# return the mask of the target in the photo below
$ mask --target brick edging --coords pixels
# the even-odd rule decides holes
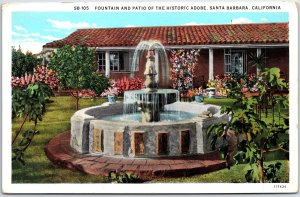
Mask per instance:
[[[70,131],[62,133],[50,140],[44,149],[46,156],[55,164],[68,169],[81,171],[88,174],[102,176],[108,176],[109,171],[124,171],[131,172],[141,179],[146,180],[150,180],[155,178],[172,177],[182,177],[205,173],[221,169],[226,167],[226,164],[224,160],[220,160],[218,153],[214,152],[203,155],[199,155],[167,158],[149,158],[145,159],[101,156],[82,155],[74,151],[70,146]]]

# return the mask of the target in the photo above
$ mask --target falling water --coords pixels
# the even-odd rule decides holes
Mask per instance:
[[[156,71],[159,73],[158,76],[161,75],[162,77],[162,83],[164,83],[165,84],[168,79],[169,81],[169,71],[168,58],[164,47],[161,43],[160,41],[154,40],[149,40],[147,41],[141,41],[137,46],[134,53],[133,58],[132,65],[131,63],[130,69],[131,75],[130,73],[131,79],[134,75],[134,72],[137,72],[139,69],[139,63],[141,58],[146,54],[147,50],[152,49],[153,49],[155,54],[158,56],[158,60],[156,60]],[[160,75],[158,66],[160,62],[162,68],[162,72]],[[159,77],[155,78],[158,82]]]
[[[135,113],[139,111],[138,106],[139,103],[145,103],[145,104],[149,103],[153,103],[153,105],[154,109],[158,109],[158,107],[162,106],[162,107],[167,104],[171,104],[168,102],[175,102],[179,101],[179,93],[177,90],[169,89],[158,89],[158,91],[156,92],[150,93],[143,90],[125,91],[124,94],[124,102],[123,113],[126,114]],[[157,101],[156,102],[152,102],[155,101]]]
[[[162,76],[162,83],[169,79],[169,68],[168,64],[167,55],[163,46],[159,41],[151,40],[149,41],[141,41],[138,45],[134,53],[133,61],[131,67],[131,76],[133,76],[134,72],[138,71],[140,58],[146,55],[147,62],[146,60],[144,75],[147,77],[144,83],[145,88],[141,90],[127,91],[124,94],[124,104],[123,111],[124,115],[137,113],[139,111],[141,112],[142,122],[155,122],[160,121],[160,112],[164,111],[164,106],[179,101],[179,94],[178,90],[168,89],[157,89],[158,79],[161,78],[156,76],[161,72]],[[159,64],[162,69],[159,69]]]

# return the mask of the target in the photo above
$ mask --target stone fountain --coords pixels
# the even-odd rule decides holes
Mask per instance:
[[[220,160],[219,153],[210,149],[209,140],[207,130],[210,125],[222,121],[227,121],[229,117],[225,114],[220,114],[220,106],[185,102],[180,102],[178,90],[158,88],[158,75],[164,76],[161,80],[168,80],[168,62],[163,63],[167,56],[161,43],[154,41],[143,41],[138,45],[134,56],[136,60],[132,65],[132,71],[136,70],[139,57],[146,53],[145,78],[145,88],[141,90],[130,91],[124,92],[124,101],[111,104],[107,102],[101,105],[82,109],[76,112],[71,118],[71,132],[67,131],[51,139],[45,148],[45,153],[50,160],[60,166],[98,176],[108,176],[110,172],[130,172],[139,178],[146,180],[162,177],[180,177],[209,172],[223,168],[227,165],[224,160]],[[162,66],[158,70],[158,60]],[[208,113],[212,116],[202,116]]]
[[[158,89],[158,82],[158,55],[162,55],[166,59],[166,54],[161,44],[157,42],[146,42],[142,41],[134,55],[141,55],[146,53],[145,78],[145,88],[141,90],[130,91],[124,92],[124,102],[113,104],[105,103],[100,106],[90,107],[78,111],[71,117],[71,137],[70,144],[73,149],[81,154],[86,154],[133,158],[172,157],[186,155],[204,154],[211,151],[210,147],[208,143],[207,129],[211,124],[223,121],[228,120],[228,116],[220,113],[220,106],[193,103],[179,102],[179,91],[171,89]],[[209,111],[213,117],[208,117],[198,116],[205,111]],[[168,68],[162,74],[166,77]],[[169,66],[165,63],[164,66]],[[158,54],[159,51],[163,53]]]
[[[156,80],[157,70],[156,72],[155,65],[154,50],[150,48],[147,52],[145,69],[144,74],[145,76],[144,89],[135,91],[129,91],[125,92],[124,97],[124,104],[125,114],[130,113],[136,113],[138,108],[140,108],[141,114],[141,122],[156,122],[160,121],[160,112],[163,111],[165,105],[176,102],[179,98],[179,94],[177,90],[166,89],[162,90],[158,90],[158,84]],[[136,105],[133,108],[132,105]]]

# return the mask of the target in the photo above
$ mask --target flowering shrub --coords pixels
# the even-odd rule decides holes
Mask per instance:
[[[36,80],[39,82],[41,82],[47,84],[52,90],[56,88],[57,86],[58,80],[55,71],[52,70],[47,67],[43,66],[38,66],[34,71],[34,75],[36,76]]]
[[[195,88],[191,91],[193,91],[193,95],[195,96],[204,94],[203,93],[203,88],[201,87],[197,88]]]
[[[35,81],[35,76],[33,74],[29,74],[25,73],[25,75],[20,77],[16,77],[12,76],[11,79],[11,83],[12,87],[18,87],[25,88],[30,84],[34,84],[36,80]]]
[[[227,96],[228,90],[227,85],[226,87],[226,82],[230,79],[230,75],[216,75],[213,80],[208,80],[208,84],[206,85],[210,88],[215,88],[216,90],[215,95],[218,96]]]
[[[115,87],[111,87],[113,88],[109,88],[102,93],[101,94],[100,96],[102,97],[109,96],[117,96],[119,93],[118,89]]]
[[[174,89],[178,89],[180,91],[187,91],[193,87],[194,68],[195,68],[197,61],[198,50],[191,49],[189,50],[179,49],[181,50],[172,50],[171,52],[171,56],[170,61],[172,65],[171,72],[171,77],[170,77],[173,82],[173,85],[172,83]]]
[[[11,81],[12,86],[15,87],[28,88],[26,87],[30,84],[34,84],[36,82],[43,83],[49,86],[51,90],[55,89],[57,86],[58,80],[54,71],[43,66],[38,66],[34,71],[34,73],[33,74],[29,74],[25,73],[25,75],[20,77],[16,77],[12,76]]]
[[[215,96],[233,96],[233,94],[236,94],[250,92],[258,92],[258,87],[257,89],[258,83],[258,79],[255,74],[251,74],[251,75],[246,74],[232,73],[233,74],[220,75],[216,75],[213,80],[208,80],[207,86],[210,88],[215,88],[216,90]]]
[[[80,91],[79,96],[87,98],[95,97],[96,95],[94,91],[92,90],[88,90],[84,89]]]
[[[126,77],[119,79],[116,81],[115,80],[114,87],[116,87],[118,89],[119,93],[124,93],[124,91],[133,90],[138,90],[143,88],[144,87],[144,83],[143,83],[142,79],[138,78],[137,77],[132,79],[127,79],[129,78]]]
[[[242,93],[253,92],[251,93],[257,92],[259,91],[258,87],[259,83],[259,81],[256,75],[254,74],[250,74],[252,75],[244,74],[234,73],[230,75],[229,75],[226,80],[226,86],[228,91],[228,95],[231,97],[233,97],[239,95]]]
[[[203,95],[203,91],[202,87],[197,88],[191,89],[189,90],[185,93],[182,92],[180,95],[182,97],[191,97],[189,98],[199,95]]]

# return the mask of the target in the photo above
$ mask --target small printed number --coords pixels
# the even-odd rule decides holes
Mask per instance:
[[[286,188],[286,185],[274,185],[274,189],[275,188],[281,189]]]
[[[74,6],[74,10],[89,10],[89,6],[80,6],[82,7],[78,6]]]

